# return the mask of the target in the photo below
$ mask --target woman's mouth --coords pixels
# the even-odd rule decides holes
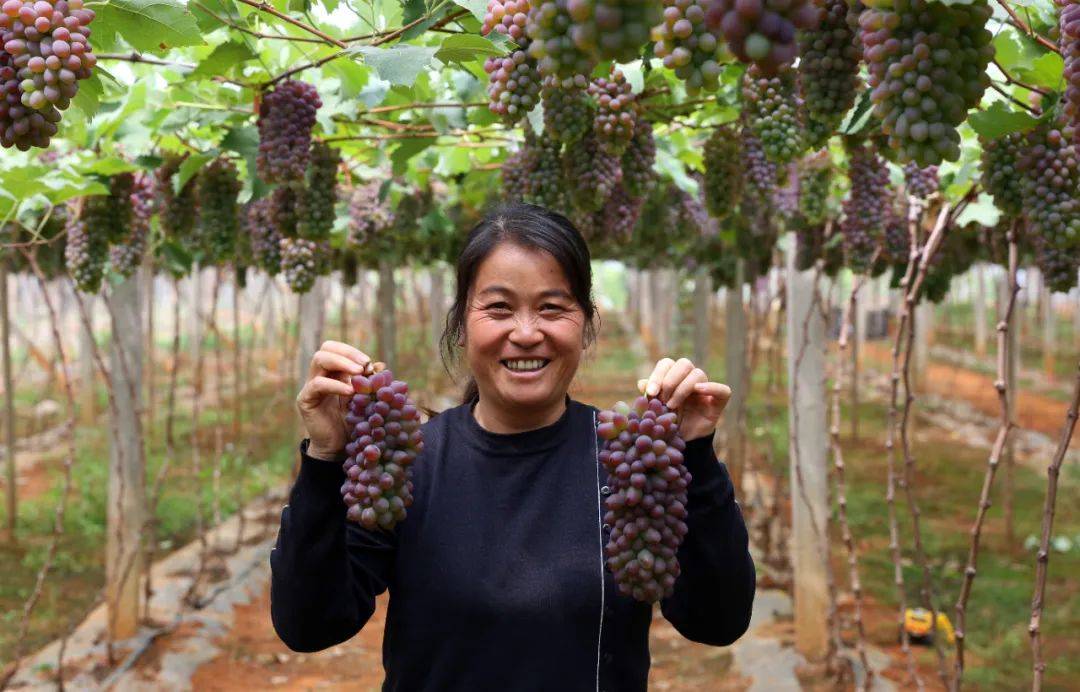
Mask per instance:
[[[539,358],[533,358],[531,359],[504,359],[500,361],[503,367],[516,374],[525,374],[540,372],[550,361],[549,359]]]

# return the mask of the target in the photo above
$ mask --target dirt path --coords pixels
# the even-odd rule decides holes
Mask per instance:
[[[926,367],[924,385],[928,391],[943,397],[966,401],[983,414],[994,417],[999,416],[999,402],[992,377],[959,367],[930,361]],[[1017,424],[1022,428],[1037,431],[1057,439],[1064,421],[1067,405],[1063,402],[1038,393],[1022,390],[1018,394],[1016,409]],[[880,370],[887,371],[891,364],[891,354],[885,345],[878,343],[867,343],[863,351],[871,365]],[[1080,440],[1080,427],[1073,437],[1074,445]]]

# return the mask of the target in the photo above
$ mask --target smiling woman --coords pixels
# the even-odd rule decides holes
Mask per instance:
[[[536,206],[517,203],[494,212],[470,232],[457,263],[457,290],[441,343],[446,364],[461,359],[471,375],[462,404],[434,416],[422,426],[425,447],[412,465],[415,493],[407,516],[390,530],[369,530],[348,521],[337,496],[346,476],[339,464],[346,437],[341,401],[351,395],[350,377],[368,367],[373,359],[349,345],[329,341],[313,356],[309,379],[296,401],[310,439],[301,444],[301,465],[272,555],[271,616],[279,636],[293,649],[314,652],[355,636],[373,614],[377,595],[390,590],[383,651],[386,690],[646,690],[650,662],[648,638],[652,606],[623,594],[605,565],[605,549],[614,528],[603,519],[610,490],[598,453],[597,410],[567,396],[583,352],[597,334],[589,251],[580,233],[565,217]],[[687,639],[717,646],[733,643],[748,627],[755,586],[754,566],[747,548],[747,532],[726,469],[713,454],[712,435],[730,391],[685,359],[662,359],[640,388],[678,412],[688,478],[685,534],[676,554],[682,570],[659,609]]]

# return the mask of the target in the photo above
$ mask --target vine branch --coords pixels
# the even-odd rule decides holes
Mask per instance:
[[[341,40],[332,37],[313,26],[292,17],[276,9],[269,3],[265,1],[259,2],[255,0],[238,0],[239,2],[271,15],[297,27],[314,35],[321,39],[325,42],[330,43],[340,48],[346,48],[347,44]]]

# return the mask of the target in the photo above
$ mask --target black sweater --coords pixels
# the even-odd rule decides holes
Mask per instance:
[[[270,558],[272,571],[271,612],[276,633],[294,651],[317,651],[350,639],[374,613],[376,595],[390,589],[383,645],[384,690],[646,690],[649,665],[648,634],[653,608],[620,594],[602,560],[609,527],[601,524],[606,472],[597,460],[594,408],[568,399],[567,412],[551,426],[518,434],[495,434],[480,428],[467,404],[448,410],[423,425],[425,448],[413,466],[414,503],[394,532],[369,531],[345,520],[339,489],[345,478],[340,464],[309,458],[301,444],[302,463]],[[711,436],[688,442],[684,460],[693,477],[688,493],[688,533],[678,552],[681,570],[673,596],[660,602],[663,615],[687,639],[713,645],[730,645],[748,628],[756,580],[745,527],[726,468],[715,459]]]

